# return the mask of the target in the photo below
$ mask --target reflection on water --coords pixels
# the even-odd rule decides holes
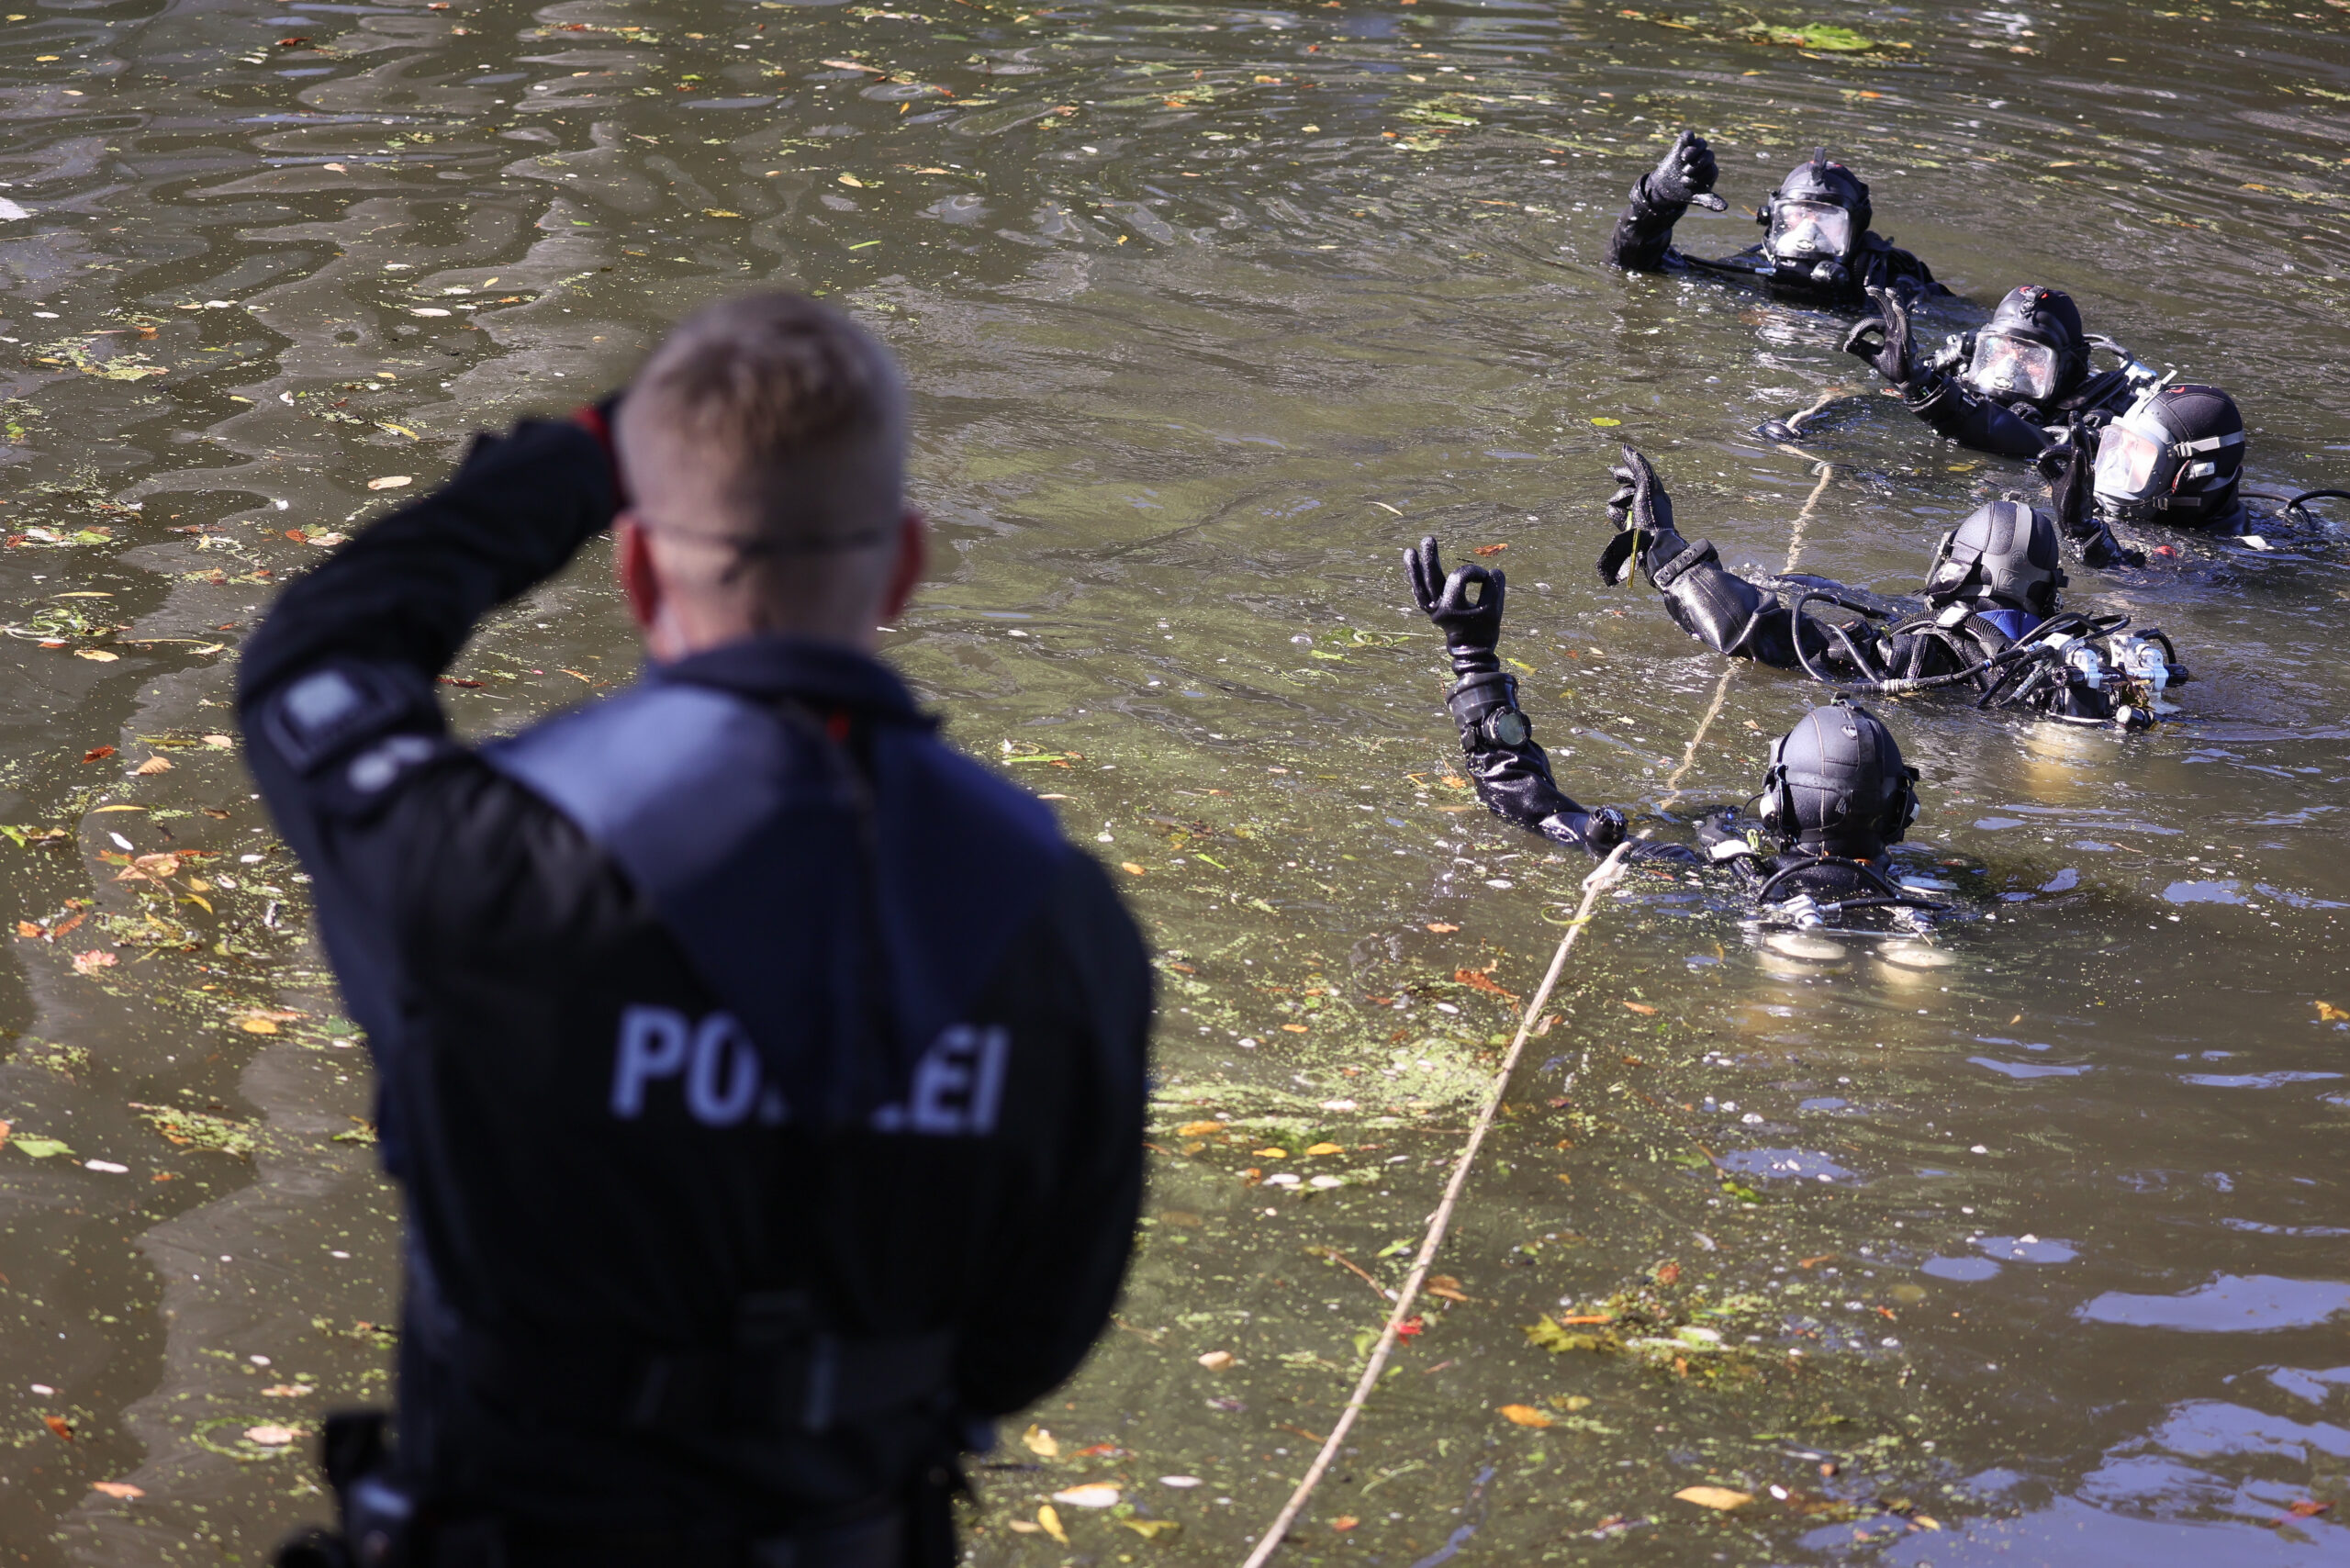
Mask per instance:
[[[1570,787],[1680,833],[1694,810],[1742,798],[1807,689],[1746,669],[1673,784],[1721,670],[1639,591],[1591,585],[1615,442],[1656,453],[1693,539],[1900,590],[1946,528],[2028,474],[1935,442],[1886,398],[1847,398],[1790,454],[1746,432],[1861,379],[1836,318],[1693,280],[1619,277],[1599,265],[1609,214],[1679,124],[1710,135],[1740,204],[1822,142],[1871,181],[1879,224],[1962,293],[1920,330],[1957,330],[2016,282],[2054,283],[2141,357],[2230,386],[2250,418],[2255,483],[2294,489],[2344,479],[2341,170],[2350,144],[2350,60],[2324,7],[1840,10],[1863,44],[1740,14],[1426,0],[1276,6],[728,4],[195,5],[13,14],[0,165],[0,390],[6,868],[18,935],[7,996],[0,1338],[17,1422],[0,1455],[0,1536],[31,1563],[245,1562],[319,1499],[302,1452],[329,1406],[381,1396],[396,1271],[360,1052],[310,944],[301,884],[241,779],[226,706],[235,644],[278,582],[450,465],[473,427],[591,398],[693,303],[756,282],[822,289],[889,336],[921,392],[919,486],[942,535],[940,578],[891,642],[963,743],[1033,785],[1127,879],[1164,963],[1153,1211],[1121,1321],[1087,1372],[979,1473],[977,1561],[1060,1561],[1037,1504],[1080,1482],[1119,1486],[1122,1512],[1060,1510],[1079,1557],[1229,1562],[1270,1517],[1335,1414],[1479,1092],[1586,869],[1484,817],[1453,778],[1436,648],[1400,588],[1398,550],[1424,531],[1509,568],[1516,673]],[[1771,946],[1711,881],[1641,877],[1603,911],[1470,1193],[1437,1297],[1299,1532],[1301,1558],[1921,1562],[2340,1561],[2341,1359],[2340,993],[2343,554],[2324,527],[2261,525],[2277,550],[2177,537],[2142,571],[2074,574],[2073,602],[2162,624],[2195,672],[2177,723],[2123,741],[1920,700],[1884,705],[1928,786],[1903,876],[1964,909],[1928,943],[1838,938],[1827,958]],[[624,680],[635,659],[596,558],[502,613],[442,689],[467,734],[492,733]],[[1542,1349],[1524,1329],[1615,1300],[1670,1350]],[[1751,233],[1740,213],[1688,220],[1692,249],[1727,252]],[[1673,1498],[1691,1484],[1752,1495],[1719,1517]]]

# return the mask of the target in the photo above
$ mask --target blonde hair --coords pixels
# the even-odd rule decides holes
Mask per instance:
[[[655,351],[621,400],[617,431],[625,475],[643,522],[654,532],[729,544],[735,558],[717,580],[789,599],[845,588],[875,568],[867,551],[891,538],[902,512],[907,420],[904,384],[893,358],[879,342],[841,312],[800,294],[771,291],[715,304],[690,317]]]

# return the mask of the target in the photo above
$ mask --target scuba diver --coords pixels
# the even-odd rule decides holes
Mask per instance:
[[[2107,522],[2159,522],[2240,533],[2245,514],[2240,487],[2246,445],[2245,425],[2234,400],[2223,390],[2204,385],[2157,385],[2148,388],[2110,422],[2087,431],[2095,454],[2093,501],[2098,516]],[[2327,492],[2311,491],[2287,499],[2287,510]]]
[[[1919,898],[1890,879],[1886,855],[1916,817],[1918,771],[1905,764],[1892,736],[1875,717],[1839,698],[1834,705],[1815,710],[1773,746],[1756,817],[1729,807],[1705,819],[1698,834],[1707,858],[1735,869],[1759,905],[1806,925],[1854,910],[1885,907],[1913,926],[1947,906]],[[1498,655],[1505,574],[1472,563],[1445,573],[1436,539],[1427,536],[1404,556],[1416,602],[1442,633],[1458,678],[1448,698],[1469,770],[1482,800],[1494,814],[1557,842],[1603,855],[1626,837],[1625,816],[1612,807],[1586,812],[1561,791]],[[1694,865],[1698,857],[1684,846],[1634,839],[1633,858]]]
[[[1767,238],[1728,258],[1692,257],[1672,248],[1673,230],[1693,202],[1721,212],[1728,205],[1712,192],[1718,174],[1717,158],[1705,140],[1684,129],[1655,167],[1638,181],[1610,238],[1609,261],[1624,270],[1654,272],[1684,267],[1722,275],[1752,278],[1811,302],[1848,308],[1863,304],[1869,289],[1883,287],[1911,296],[1947,296],[1923,262],[1873,231],[1869,188],[1843,165],[1828,159],[1824,147],[1789,173],[1757,216]]]
[[[2160,378],[2110,339],[2086,333],[2076,302],[2062,291],[2027,284],[2009,292],[1982,328],[1948,337],[1942,349],[1920,364],[1913,350],[1906,301],[1895,291],[1872,286],[1866,292],[1879,313],[1856,324],[1844,339],[1843,350],[1869,362],[1913,413],[1943,436],[1975,450],[2009,457],[2036,458],[2076,425],[2117,418]],[[2095,348],[2104,348],[2121,362],[2115,367],[2098,372],[2090,361]]]
[[[2070,722],[2143,730],[2174,707],[2163,694],[2189,678],[2169,639],[2156,628],[2131,633],[2125,615],[2095,616],[2059,609],[2058,591],[2068,580],[2061,566],[2057,522],[2017,499],[1993,501],[1978,509],[1941,540],[1919,596],[1891,599],[1807,573],[1750,580],[1724,567],[1711,541],[1685,542],[1675,529],[1670,498],[1644,455],[1626,445],[1608,513],[1618,532],[1599,557],[1598,575],[1605,585],[1623,581],[1636,565],[1665,597],[1668,612],[1684,630],[1718,652],[1802,672],[1828,685],[1887,694],[1970,687],[1980,709],[2024,709]],[[2078,516],[2084,462],[2072,452],[2056,485],[2059,513]],[[1823,622],[1805,613],[1816,602],[1849,612]]]

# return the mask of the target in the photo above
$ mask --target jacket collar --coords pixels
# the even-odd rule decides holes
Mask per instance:
[[[669,665],[647,664],[643,678],[647,684],[681,683],[709,687],[755,700],[793,698],[819,706],[853,708],[871,717],[934,728],[935,722],[920,711],[911,691],[894,670],[876,658],[837,644],[790,636],[770,635],[749,638],[708,649]]]

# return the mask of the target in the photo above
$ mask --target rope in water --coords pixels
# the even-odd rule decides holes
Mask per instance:
[[[1693,766],[1697,751],[1724,706],[1728,685],[1741,666],[1734,661],[1724,667],[1707,710],[1685,747],[1683,758],[1667,781],[1667,790],[1659,805],[1667,807],[1681,797],[1680,782]],[[1818,482],[1794,521],[1785,565],[1782,569],[1782,576],[1794,572],[1801,557],[1805,541],[1805,528],[1832,476],[1833,466],[1823,462],[1817,465]]]
[[[1345,1408],[1304,1476],[1247,1560],[1245,1568],[1260,1568],[1278,1548],[1326,1473],[1380,1379],[1445,1236],[1475,1159],[1496,1117],[1514,1070],[1596,901],[1619,879],[1631,845],[1619,844],[1583,881],[1583,896],[1495,1074],[1484,1105],[1454,1167],[1444,1193],[1371,1357]]]

